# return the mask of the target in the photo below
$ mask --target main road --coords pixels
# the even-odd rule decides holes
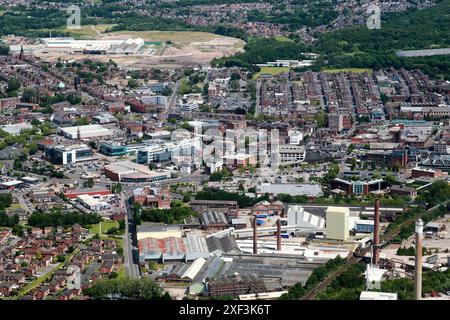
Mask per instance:
[[[140,277],[140,271],[139,266],[137,249],[136,226],[134,222],[133,209],[130,205],[128,200],[130,195],[129,191],[125,191],[121,193],[121,201],[126,211],[125,221],[126,225],[124,239],[124,243],[123,247],[124,251],[125,269],[127,276],[133,279],[136,279]]]

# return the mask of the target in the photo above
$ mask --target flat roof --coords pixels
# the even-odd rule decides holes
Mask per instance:
[[[340,213],[345,214],[349,213],[349,208],[345,207],[338,207],[334,206],[330,206],[328,207],[327,207],[326,211],[329,212],[329,211],[332,212]]]
[[[66,127],[59,127],[58,130],[69,136],[76,137],[79,129],[80,133],[81,138],[85,138],[99,136],[106,136],[113,135],[113,132],[107,128],[104,127],[98,124],[93,124],[91,125],[76,126]]]
[[[266,184],[262,184],[257,187],[256,191],[259,193],[280,194],[282,193],[292,195],[320,196],[323,194],[321,186],[318,184],[272,184],[268,183]]]
[[[378,292],[366,291],[362,291],[360,296],[360,300],[398,300],[398,298],[397,293]]]

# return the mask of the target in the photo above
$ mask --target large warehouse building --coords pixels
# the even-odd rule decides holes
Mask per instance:
[[[115,181],[126,182],[150,182],[164,180],[170,178],[170,173],[166,172],[159,172],[150,170],[147,166],[142,165],[128,161],[123,161],[108,165],[104,167],[104,171],[106,176]]]
[[[132,39],[106,40],[76,40],[73,38],[44,38],[40,40],[43,42],[47,49],[64,50],[74,53],[86,53],[109,54],[127,55],[136,54],[144,47],[145,41],[141,38]]]
[[[64,136],[69,139],[75,140],[79,138],[82,139],[93,139],[107,137],[113,135],[113,132],[107,128],[97,124],[91,125],[76,126],[68,127],[58,127],[58,133]]]

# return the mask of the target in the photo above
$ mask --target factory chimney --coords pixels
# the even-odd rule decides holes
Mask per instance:
[[[421,300],[422,296],[422,249],[423,227],[423,222],[421,219],[417,219],[415,227],[416,239],[415,238],[416,244],[415,267],[415,300]]]
[[[77,130],[77,139],[79,143],[81,140],[81,135],[80,128],[78,125]]]
[[[379,265],[379,257],[380,237],[380,200],[376,198],[375,203],[374,224],[374,230],[373,251],[373,262],[375,265]]]
[[[281,251],[281,221],[279,218],[276,223],[277,225],[277,251]]]
[[[253,254],[257,254],[258,253],[257,246],[257,221],[255,216],[253,219]]]

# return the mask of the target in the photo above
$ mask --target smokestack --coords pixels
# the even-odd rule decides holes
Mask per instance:
[[[277,225],[277,251],[281,251],[281,221],[279,218],[276,223]]]
[[[423,221],[419,218],[416,222],[415,228],[416,236],[416,244],[415,267],[415,299],[417,300],[421,300],[422,296],[422,248],[423,226]]]
[[[380,200],[376,198],[375,203],[374,226],[374,231],[373,252],[373,262],[375,265],[379,265],[379,256],[380,236]]]
[[[253,254],[257,254],[258,253],[257,246],[257,228],[256,217],[254,217],[253,220]]]

